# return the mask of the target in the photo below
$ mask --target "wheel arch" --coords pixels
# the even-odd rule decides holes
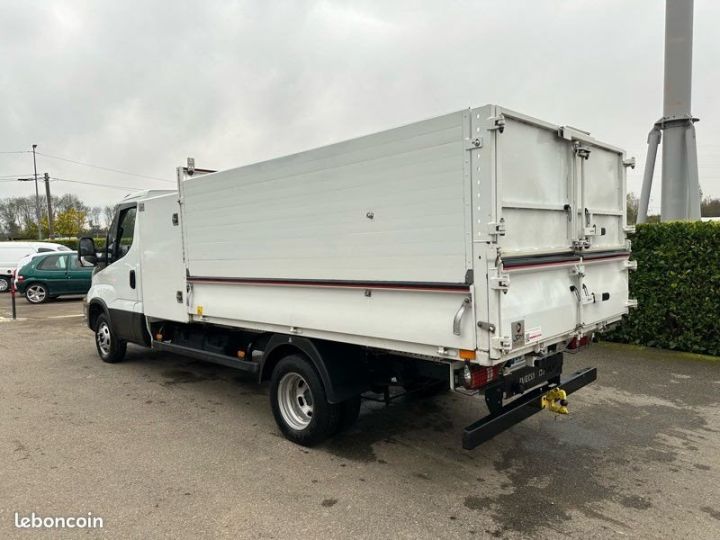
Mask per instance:
[[[268,338],[263,351],[262,362],[259,376],[261,381],[269,379],[276,365],[283,358],[292,354],[300,354],[308,359],[317,370],[325,390],[328,402],[332,404],[342,402],[361,393],[369,388],[369,375],[366,365],[364,348],[354,345],[280,334],[274,334]]]
[[[107,317],[108,321],[112,324],[107,307],[104,301],[100,299],[94,299],[89,302],[88,308],[88,327],[93,330],[95,330],[98,317],[103,314]]]

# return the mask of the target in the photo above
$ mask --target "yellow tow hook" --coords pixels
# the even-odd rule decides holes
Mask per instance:
[[[559,388],[554,388],[544,395],[541,399],[541,406],[543,409],[547,408],[552,412],[559,414],[569,414],[567,406],[568,404],[566,391]]]

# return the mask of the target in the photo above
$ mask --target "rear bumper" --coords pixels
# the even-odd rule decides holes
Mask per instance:
[[[541,397],[553,388],[561,388],[569,395],[597,379],[597,369],[593,367],[582,369],[561,380],[559,385],[546,384],[531,391],[510,403],[495,414],[488,415],[464,429],[463,438],[463,448],[468,450],[474,448],[529,417],[542,410]]]

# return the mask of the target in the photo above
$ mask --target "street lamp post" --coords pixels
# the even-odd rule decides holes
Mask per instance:
[[[37,176],[36,157],[36,150],[37,144],[33,144],[32,147],[33,158],[34,172],[34,177],[36,196],[36,216],[38,231],[38,240],[42,240],[41,219],[39,196],[38,180]]]

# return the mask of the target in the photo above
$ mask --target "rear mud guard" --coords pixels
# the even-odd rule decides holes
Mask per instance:
[[[561,380],[559,385],[547,384],[531,391],[507,405],[495,414],[488,415],[464,429],[463,438],[463,448],[469,450],[474,448],[529,417],[542,410],[542,397],[549,391],[555,388],[563,389],[568,395],[596,380],[597,376],[596,367],[582,369]]]

